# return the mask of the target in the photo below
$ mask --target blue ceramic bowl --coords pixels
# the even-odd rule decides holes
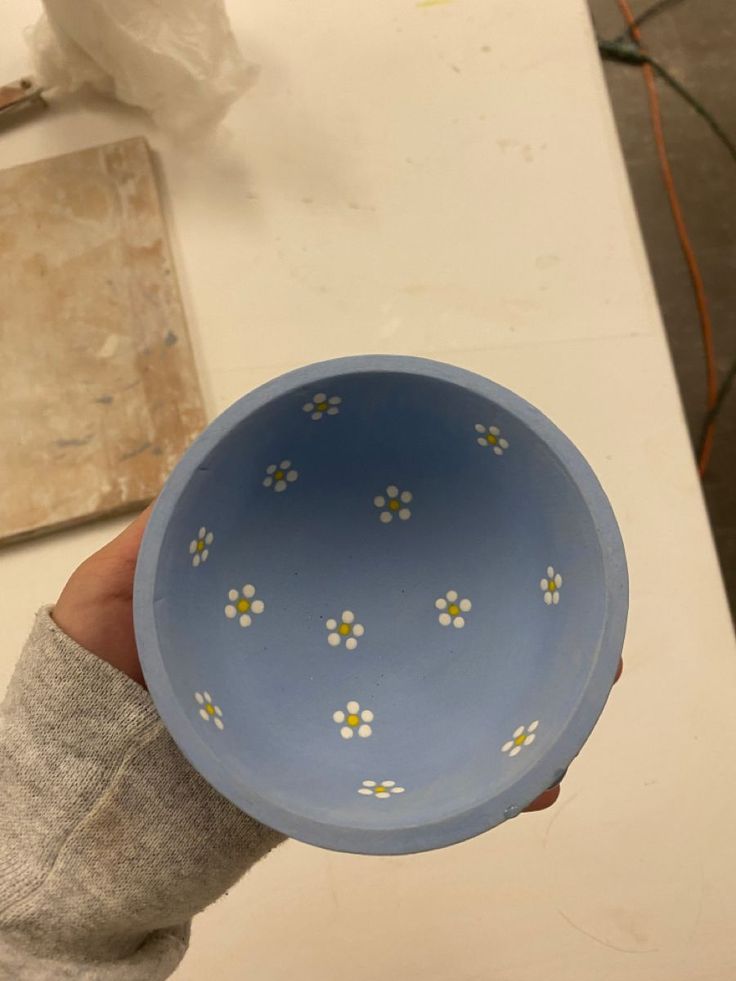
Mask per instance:
[[[306,367],[277,379],[246,396],[213,422],[183,457],[156,503],[141,549],[135,584],[136,634],[147,684],[165,723],[183,752],[213,786],[246,812],[292,837],[332,849],[368,853],[402,853],[440,847],[484,831],[516,814],[563,773],[587,738],[606,701],[621,653],[627,610],[627,573],[621,538],[608,501],[583,456],[549,420],[517,395],[473,373],[418,358],[353,357]]]

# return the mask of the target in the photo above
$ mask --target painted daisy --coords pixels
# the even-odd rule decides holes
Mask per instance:
[[[367,709],[361,710],[360,705],[357,701],[349,701],[344,711],[340,710],[333,713],[333,721],[341,726],[340,733],[344,739],[351,739],[357,731],[358,736],[366,738],[372,734],[372,728],[370,724],[374,719],[373,711]]]
[[[196,567],[207,560],[209,553],[209,547],[212,543],[214,539],[213,533],[202,526],[197,533],[197,537],[190,542],[189,547],[189,552],[192,557],[192,565]]]
[[[560,592],[563,582],[562,576],[558,573],[556,573],[554,567],[550,566],[547,569],[547,577],[540,580],[540,588],[544,594],[544,600],[547,605],[557,605],[560,600]]]
[[[465,624],[465,618],[460,614],[469,612],[473,606],[471,602],[468,598],[459,599],[458,594],[455,590],[448,590],[444,597],[438,598],[435,602],[435,607],[439,611],[438,620],[441,625],[446,626],[451,624],[456,628],[463,628]]]
[[[198,691],[194,693],[194,697],[200,707],[199,710],[199,715],[206,721],[212,720],[217,728],[221,730],[225,727],[222,718],[222,710],[218,705],[214,704],[208,691],[200,692]]]
[[[504,753],[508,753],[510,757],[517,755],[521,750],[523,746],[528,746],[536,739],[535,732],[539,724],[539,719],[530,723],[528,727],[520,726],[515,730],[511,739],[504,743],[500,750]]]
[[[408,506],[414,498],[409,490],[400,491],[395,485],[390,485],[386,488],[385,495],[379,495],[374,498],[374,506],[380,510],[379,520],[383,523],[390,523],[396,514],[400,520],[408,520],[412,513]]]
[[[262,482],[264,487],[268,488],[272,487],[275,492],[282,492],[286,490],[289,483],[292,483],[297,480],[299,475],[297,470],[292,469],[292,465],[290,460],[286,459],[281,461],[278,465],[274,464],[270,465],[266,468],[266,476]]]
[[[226,617],[232,619],[238,616],[241,627],[249,627],[252,622],[252,614],[261,614],[266,607],[262,600],[254,598],[256,593],[255,587],[251,584],[245,584],[240,592],[234,588],[229,590],[228,595],[229,602],[224,609]]]
[[[405,792],[405,788],[397,786],[394,780],[383,780],[378,783],[371,780],[364,780],[357,792],[364,796],[372,796],[381,799],[386,799],[393,795],[401,794]]]
[[[303,411],[310,414],[313,420],[319,420],[325,415],[333,416],[338,414],[339,410],[338,406],[342,403],[342,398],[338,396],[328,396],[321,392],[314,395],[312,400],[303,405]]]
[[[483,447],[491,447],[496,455],[502,455],[509,446],[508,441],[502,437],[499,428],[495,426],[487,427],[479,423],[474,426],[477,435],[477,443]]]
[[[364,635],[365,630],[362,624],[355,622],[355,614],[349,610],[344,610],[341,615],[341,619],[339,623],[333,618],[328,619],[325,624],[326,628],[330,632],[327,639],[329,644],[335,647],[340,645],[344,639],[346,649],[353,650],[357,647],[358,639]]]

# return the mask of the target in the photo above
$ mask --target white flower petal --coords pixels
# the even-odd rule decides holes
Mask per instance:
[[[372,729],[370,725],[364,724],[359,727],[358,731],[358,735],[363,738],[369,737],[372,733]]]
[[[214,534],[212,532],[208,532],[206,536],[205,537],[205,545],[209,545],[213,542],[214,538]]]
[[[401,502],[408,504],[413,500],[413,496],[411,492],[407,491],[401,492],[400,498]]]
[[[352,624],[354,621],[354,614],[351,610],[346,610],[342,612],[342,622],[348,624]]]
[[[389,498],[395,498],[398,496],[399,492],[398,488],[394,485],[389,485],[386,489],[386,493]]]
[[[350,650],[354,650],[357,646],[358,642],[354,637],[348,637],[345,643],[346,649]]]
[[[472,608],[472,604],[470,600],[466,598],[461,600],[459,605],[461,610],[464,612],[469,612]]]
[[[545,578],[540,579],[540,589],[544,591],[548,589],[549,585],[549,581]]]
[[[203,693],[205,701],[207,702],[211,702],[212,701],[211,696],[208,691],[204,691]]]
[[[380,519],[382,523],[390,523],[392,520],[392,514],[387,511],[383,511],[380,515]]]
[[[242,614],[239,619],[239,624],[240,622],[241,627],[247,627],[251,625],[252,621],[251,617],[247,614]]]
[[[559,592],[555,592],[552,596],[552,601],[554,605],[557,605],[560,601],[560,596]]]
[[[555,573],[555,569],[551,566],[550,565],[547,569],[547,575],[549,579],[554,579]]]
[[[339,414],[339,410],[336,406],[332,406],[327,410],[327,414],[331,416],[333,416]]]
[[[320,392],[315,394],[313,398],[314,402],[317,403],[323,402],[327,400],[326,393]]]
[[[322,418],[323,413],[320,411],[314,411],[311,416],[312,420],[317,421]]]
[[[266,469],[266,473],[270,475],[274,473],[276,471],[277,467],[274,463],[273,465],[269,465]]]
[[[359,637],[363,636],[365,632],[365,628],[362,624],[356,623],[353,627],[353,633],[355,637]]]
[[[239,596],[239,592],[235,589],[231,589],[228,593],[228,598],[233,601],[237,600]]]
[[[521,748],[521,746],[519,745],[515,745],[511,750],[509,754],[512,757],[516,755],[520,752]]]
[[[216,715],[221,717],[223,713],[222,712],[221,708],[219,706],[215,706],[215,711]]]
[[[562,577],[559,573],[555,575],[554,581],[557,587],[561,587],[562,583]]]
[[[309,413],[311,413],[314,409],[314,405],[312,402],[308,402],[303,405],[303,411]]]
[[[444,626],[448,626],[452,621],[451,617],[448,613],[444,612],[439,615],[438,619],[440,624]]]
[[[513,732],[513,738],[515,739],[517,738],[524,733],[525,729],[523,725],[519,727]]]
[[[465,626],[465,622],[464,618],[460,616],[456,616],[453,620],[453,627],[460,629]]]
[[[383,792],[378,792],[374,795],[378,798],[385,799],[390,797],[390,793],[385,791]]]
[[[264,487],[269,488],[273,483],[273,479],[270,477],[266,477],[263,481],[262,483]]]
[[[190,554],[194,554],[196,552],[197,548],[197,542],[196,540],[192,540],[189,546],[189,550]]]
[[[401,520],[408,520],[411,516],[411,510],[407,508],[403,508],[399,510],[398,515]]]
[[[435,607],[439,610],[444,610],[447,606],[447,600],[444,598],[438,598],[435,602]]]
[[[199,554],[195,554],[192,559],[192,564],[195,568],[196,567],[200,564],[201,559]]]
[[[513,742],[514,741],[510,740],[506,742],[502,745],[501,751],[504,752],[508,752],[511,748],[513,746]]]
[[[199,709],[199,714],[203,719],[207,721],[209,718],[209,714],[203,709]]]
[[[264,601],[257,599],[253,601],[251,608],[254,614],[261,614],[265,607]]]
[[[493,447],[493,451],[495,455],[502,455],[503,453],[503,449],[497,445]]]
[[[205,538],[206,533],[206,529],[203,525],[199,530],[198,534],[198,538],[201,539]]]
[[[217,717],[215,717],[213,721],[215,725],[218,729],[222,731],[224,728],[224,724],[221,718]]]
[[[536,737],[534,733],[527,735],[524,745],[528,745],[532,743],[535,739]]]
[[[228,604],[224,609],[225,615],[231,619],[235,617],[237,612],[235,606]]]
[[[377,785],[375,781],[371,780],[365,780],[361,782],[364,787],[374,787]]]
[[[294,470],[289,470],[286,475],[287,482],[291,483],[297,480],[298,476],[298,471]]]
[[[552,602],[552,595],[549,591],[544,594],[544,600],[547,605],[550,605]]]
[[[499,428],[495,426],[491,426],[490,428],[489,426],[489,433],[493,435],[497,436],[501,433],[500,432]]]
[[[333,617],[327,620],[325,625],[328,630],[335,630],[337,626],[337,622]]]
[[[372,722],[374,719],[374,714],[372,710],[363,710],[360,716],[362,721],[367,722]]]
[[[446,597],[449,602],[455,602],[458,598],[458,594],[455,590],[451,590],[446,593]]]
[[[345,739],[351,739],[353,736],[353,729],[348,726],[343,726],[340,731],[341,736]]]
[[[378,496],[374,497],[373,504],[378,508],[382,508],[385,506],[386,502],[385,498],[379,494]]]
[[[368,787],[361,787],[363,788],[359,788],[357,792],[362,795],[371,796],[373,796],[373,792],[372,790],[367,788]]]
[[[328,635],[328,644],[334,647],[339,646],[341,639],[338,633],[333,632]]]
[[[201,561],[204,562],[207,560],[209,553],[208,549],[205,548],[202,552],[201,555]]]
[[[331,396],[328,401],[333,406],[339,406],[342,402],[342,398],[339,396]]]
[[[405,788],[401,787],[394,787],[391,792],[393,794],[400,794],[405,792]]]
[[[508,448],[509,447],[509,443],[505,438],[501,438],[500,440],[499,438],[499,443],[500,447],[504,450]]]
[[[287,483],[283,480],[278,480],[274,486],[274,491],[278,493],[283,492],[287,487]]]
[[[535,731],[539,725],[539,720],[534,720],[528,727],[527,732],[531,733]]]
[[[341,723],[345,721],[345,713],[340,710],[333,712],[333,720],[337,723]]]
[[[395,786],[395,781],[387,780],[383,780],[385,781],[381,781],[381,785],[387,788],[391,788]]]
[[[476,441],[481,447],[485,447],[488,445],[487,440],[483,437],[479,437]]]
[[[349,701],[346,706],[347,712],[353,714],[357,714],[360,710],[360,704],[356,701]]]
[[[484,433],[487,431],[485,426],[481,424],[477,423],[479,424],[475,424],[474,428],[476,432],[480,433]]]
[[[287,459],[283,460],[282,460],[279,466],[279,469],[286,470],[288,470],[291,466],[291,460]]]
[[[202,695],[200,692],[196,692],[195,691],[194,696],[196,700],[199,704],[203,704],[204,700]]]
[[[249,599],[255,595],[256,591],[254,585],[250,584],[245,584],[242,588],[242,592],[245,597]]]

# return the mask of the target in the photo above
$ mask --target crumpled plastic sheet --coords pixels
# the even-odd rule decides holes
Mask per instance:
[[[147,111],[161,128],[184,136],[215,125],[254,80],[258,69],[244,60],[232,31],[223,0],[44,0],[45,13],[28,35],[38,80],[50,96],[71,94],[86,87]]]

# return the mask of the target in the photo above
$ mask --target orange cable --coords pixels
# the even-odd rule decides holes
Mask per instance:
[[[714,351],[713,328],[703,281],[695,253],[689,237],[670,164],[664,134],[654,70],[651,65],[645,63],[642,67],[648,94],[651,122],[662,175],[681,246],[693,286],[703,340],[706,362],[707,384],[707,407],[710,411],[715,405],[718,393],[717,370]],[[716,420],[712,418],[707,427],[698,463],[700,476],[705,474],[711,454]],[[641,45],[641,34],[627,0],[616,0],[622,15],[626,21],[633,39]]]

